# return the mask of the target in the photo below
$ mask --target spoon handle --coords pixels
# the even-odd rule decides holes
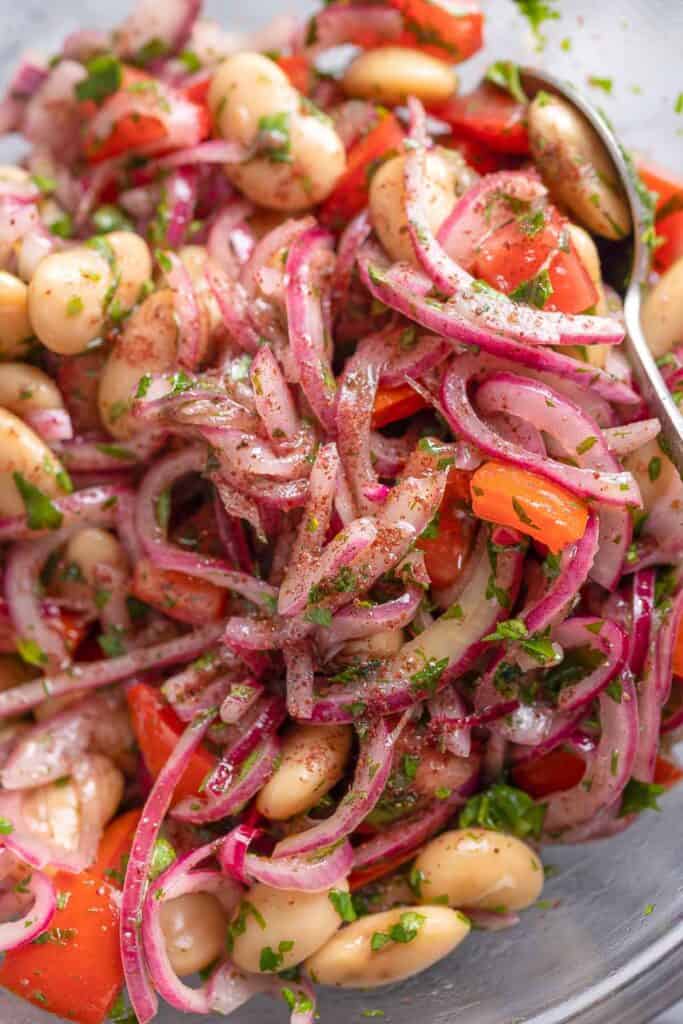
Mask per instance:
[[[624,310],[626,329],[625,348],[638,386],[653,415],[659,419],[661,427],[660,439],[662,448],[674,464],[680,476],[683,477],[683,418],[664,380],[647,343],[641,327],[641,286],[634,282],[629,288],[625,297]]]

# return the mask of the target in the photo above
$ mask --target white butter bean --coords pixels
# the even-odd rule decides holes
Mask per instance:
[[[460,912],[442,906],[416,906],[399,908],[362,917],[339,932],[306,962],[306,968],[312,979],[320,984],[354,988],[371,988],[400,981],[425,970],[454,950],[470,931],[469,920]]]
[[[92,341],[100,335],[104,326],[106,298],[111,284],[111,270],[106,260],[95,250],[84,247],[50,254],[39,263],[28,288],[28,309],[33,331],[45,346],[58,354],[71,355],[84,351]]]
[[[416,50],[390,46],[385,46],[366,51],[354,59],[346,70],[342,80],[343,90],[351,97],[369,100],[392,107],[405,102],[412,95],[427,104],[439,103],[448,99],[458,89],[458,76],[448,64],[434,57]]]
[[[25,353],[33,333],[28,312],[28,289],[25,283],[15,276],[5,271],[0,271],[0,358],[17,358]]]
[[[370,187],[369,202],[370,216],[374,227],[384,247],[392,259],[417,263],[409,232],[404,207],[404,173],[405,155],[400,155],[385,162],[373,175]],[[427,157],[425,191],[423,198],[427,221],[432,231],[437,232],[452,209],[455,202],[460,178],[460,170],[464,165],[459,153],[436,149],[429,152]]]
[[[145,429],[145,425],[131,416],[129,410],[140,380],[145,374],[169,372],[175,369],[178,337],[174,295],[172,291],[165,289],[149,296],[132,314],[109,356],[100,380],[98,401],[101,418],[109,431],[115,438],[126,439]]]
[[[668,268],[646,297],[641,311],[641,325],[653,355],[658,358],[664,355],[675,345],[683,342],[683,257]]]
[[[350,751],[352,740],[352,729],[346,726],[302,725],[298,724],[292,727],[284,739],[279,767],[258,794],[256,805],[260,813],[272,820],[285,820],[310,809],[336,784],[343,775]]]
[[[186,894],[162,903],[160,907],[160,921],[171,966],[177,975],[181,977],[200,971],[212,964],[225,949],[227,915],[216,897],[208,893],[198,892]]]
[[[6,409],[0,408],[0,516],[25,515],[25,504],[13,480],[13,473],[19,473],[29,482],[51,497],[57,497],[64,494],[58,481],[66,479],[63,468],[43,440],[18,417]]]
[[[428,843],[416,859],[414,867],[420,873],[422,898],[433,902],[446,897],[449,905],[457,907],[475,907],[488,910],[495,910],[502,907],[510,911],[522,909],[536,901],[542,889],[544,878],[542,864],[533,850],[516,837],[492,831],[475,828],[447,832]]]
[[[626,237],[632,229],[629,207],[613,163],[597,134],[580,113],[569,102],[543,92],[537,95],[530,105],[528,116],[529,135],[533,157],[553,197],[568,208],[574,217],[591,232],[613,239]]]
[[[273,889],[259,883],[248,890],[231,927],[232,943],[232,957],[237,966],[250,972],[279,971],[299,964],[327,942],[343,923],[327,892],[313,893]],[[336,888],[346,891],[348,887],[345,882],[339,882]]]

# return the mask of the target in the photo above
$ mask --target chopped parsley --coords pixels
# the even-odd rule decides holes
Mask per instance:
[[[47,655],[33,639],[19,637],[15,642],[16,649],[22,660],[26,663],[41,668],[45,666],[48,660]]]
[[[284,987],[281,991],[282,996],[293,1014],[304,1014],[309,1013],[314,1009],[313,1004],[309,996],[300,989],[295,994],[294,990],[288,987]]]
[[[528,514],[519,500],[513,496],[512,499],[512,507],[520,522],[524,525],[534,529],[539,529]]]
[[[660,810],[657,798],[665,791],[665,787],[659,784],[643,782],[632,777],[623,791],[619,817],[640,813],[646,810]]]
[[[153,881],[161,875],[176,859],[177,855],[175,850],[169,841],[162,837],[156,840],[154,845],[150,867],[148,875],[150,881]]]
[[[399,922],[395,924],[386,932],[374,932],[371,938],[371,951],[376,952],[382,949],[390,942],[406,944],[412,941],[416,938],[426,919],[425,916],[414,911],[408,911],[401,914]]]
[[[495,783],[486,790],[469,799],[459,815],[459,828],[469,828],[475,826],[512,834],[521,838],[539,838],[542,830],[547,805],[536,803],[528,794],[517,788],[503,783]]]
[[[14,826],[7,818],[0,816],[0,835],[8,835],[12,834],[14,830]]]
[[[276,972],[282,967],[284,955],[293,949],[294,945],[294,940],[283,940],[279,943],[277,952],[268,946],[262,948],[260,953],[259,968],[261,972]]]
[[[522,282],[508,296],[514,301],[521,302],[539,309],[543,309],[554,290],[547,269],[543,269],[534,277]]]
[[[130,230],[132,226],[131,222],[120,209],[120,208],[112,204],[105,204],[96,209],[92,216],[92,223],[98,233],[105,234],[115,231],[122,230]]]
[[[521,104],[526,104],[528,99],[521,85],[519,66],[511,60],[499,60],[489,67],[485,76],[486,80],[505,90]]]
[[[120,60],[112,54],[100,54],[87,61],[85,65],[87,77],[75,85],[75,96],[81,101],[91,100],[100,103],[110,95],[118,91],[122,83],[122,66]]]
[[[258,122],[259,140],[266,151],[268,160],[274,163],[291,163],[290,113],[286,111],[260,117]]]
[[[332,614],[329,609],[316,606],[309,608],[305,616],[306,620],[318,626],[330,626],[332,622]]]
[[[23,501],[25,507],[28,527],[32,530],[57,529],[62,525],[63,515],[47,496],[41,490],[31,483],[20,472],[14,472],[12,476],[16,487]]]
[[[98,637],[98,643],[103,653],[110,658],[120,657],[126,654],[126,647],[124,641],[125,631],[119,626],[112,626]]]
[[[661,458],[655,456],[651,458],[648,464],[648,475],[651,482],[654,482],[660,477],[662,464]]]
[[[514,0],[520,12],[528,21],[535,38],[538,50],[545,46],[546,39],[541,30],[543,23],[547,21],[560,19],[559,12],[554,7],[555,0]]]
[[[419,691],[426,691],[430,693],[434,693],[443,674],[448,665],[449,658],[437,659],[430,657],[425,663],[424,667],[410,676],[411,684],[411,689]]]
[[[266,926],[266,922],[263,916],[257,908],[249,900],[243,900],[240,905],[238,913],[236,917],[229,926],[227,940],[228,950],[231,951],[235,938],[244,934],[246,930],[248,917],[252,916],[261,929],[265,930]]]
[[[600,89],[608,94],[612,94],[613,84],[613,79],[606,77],[602,77],[594,75],[590,75],[588,78],[588,82],[592,87]]]
[[[577,454],[583,454],[587,452],[596,444],[598,440],[596,436],[588,436],[581,441],[576,447]]]
[[[543,685],[552,695],[557,696],[561,690],[578,682],[601,666],[606,660],[605,654],[597,648],[586,645],[565,650],[562,661],[548,670],[544,676]]]
[[[337,889],[332,889],[328,894],[330,901],[343,922],[353,922],[357,917],[353,904],[351,895],[348,891]]]

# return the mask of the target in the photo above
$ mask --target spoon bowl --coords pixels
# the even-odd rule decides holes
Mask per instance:
[[[650,272],[650,252],[647,242],[647,234],[652,222],[652,215],[644,201],[633,165],[604,115],[571,84],[543,70],[524,66],[519,72],[526,95],[531,99],[541,90],[555,95],[574,106],[596,132],[611,159],[628,201],[633,227],[633,234],[623,242],[607,243],[613,256],[618,254],[619,265],[627,264],[626,283],[616,287],[623,297],[626,334],[624,344],[637,384],[653,415],[659,419],[661,427],[660,443],[683,477],[683,417],[674,401],[651,352],[641,327],[642,293]]]

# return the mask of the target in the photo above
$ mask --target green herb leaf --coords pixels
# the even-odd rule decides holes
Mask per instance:
[[[508,640],[519,640],[528,637],[528,631],[526,625],[519,619],[509,619],[498,623],[495,631],[485,636],[483,639],[488,642],[496,642]]]
[[[47,655],[33,639],[19,637],[15,642],[17,652],[25,663],[41,668],[45,666],[48,660]]]
[[[522,524],[535,529],[540,529],[534,523],[519,500],[513,496],[512,501],[513,510]]]
[[[42,491],[29,481],[20,472],[14,472],[12,476],[16,487],[23,501],[27,517],[27,524],[30,530],[57,529],[62,525],[63,515],[47,496]]]
[[[632,777],[623,791],[619,817],[623,817],[632,814],[637,814],[649,809],[658,811],[661,809],[656,799],[665,791],[665,787],[659,784],[643,782]]]
[[[177,856],[175,849],[169,841],[160,836],[155,842],[148,876],[150,881],[154,881],[158,877],[176,860]]]
[[[329,609],[315,606],[307,611],[305,616],[306,620],[319,626],[330,626],[332,622],[332,614]]]
[[[7,819],[0,816],[0,835],[10,835],[14,831],[14,827],[12,823]]]
[[[328,894],[331,903],[343,922],[353,922],[357,917],[353,904],[351,894],[344,890],[336,889],[332,889]]]
[[[285,110],[274,114],[261,116],[258,122],[259,140],[266,152],[267,159],[275,163],[291,163],[290,113]]]
[[[91,100],[100,103],[108,96],[116,92],[121,87],[122,79],[122,66],[120,60],[112,54],[101,54],[90,59],[85,65],[87,73],[87,77],[75,85],[75,96],[81,101]]]
[[[459,816],[459,828],[479,827],[512,834],[521,838],[540,838],[547,805],[537,803],[527,794],[521,790],[503,783],[496,783],[483,792],[469,799]]]
[[[426,661],[424,667],[410,676],[412,690],[425,691],[429,693],[435,693],[440,679],[448,665],[448,656],[441,659],[436,659],[432,657]]]
[[[485,76],[486,80],[507,91],[520,103],[526,105],[528,99],[521,85],[519,66],[514,62],[507,60],[501,60],[492,64],[488,69]]]
[[[540,309],[544,308],[548,300],[552,295],[554,290],[547,269],[543,269],[534,277],[521,283],[508,295],[511,299]]]
[[[121,627],[113,626],[98,637],[98,643],[102,651],[107,657],[112,658],[123,656],[126,652],[126,647],[124,641],[125,632]]]
[[[605,654],[597,648],[586,645],[565,650],[563,660],[558,664],[547,670],[543,678],[543,687],[556,697],[561,690],[578,682],[601,666],[606,660]]]
[[[581,441],[576,447],[577,454],[583,454],[589,451],[597,442],[597,436],[588,436]]]
[[[555,20],[560,17],[559,12],[554,9],[553,4],[557,0],[514,0],[520,12],[528,21],[536,40],[538,50],[544,47],[546,41],[545,36],[541,33],[540,28],[543,23],[550,20]]]
[[[612,94],[613,85],[613,81],[611,78],[592,75],[588,77],[588,82],[592,87],[601,89],[603,91],[608,94]]]

